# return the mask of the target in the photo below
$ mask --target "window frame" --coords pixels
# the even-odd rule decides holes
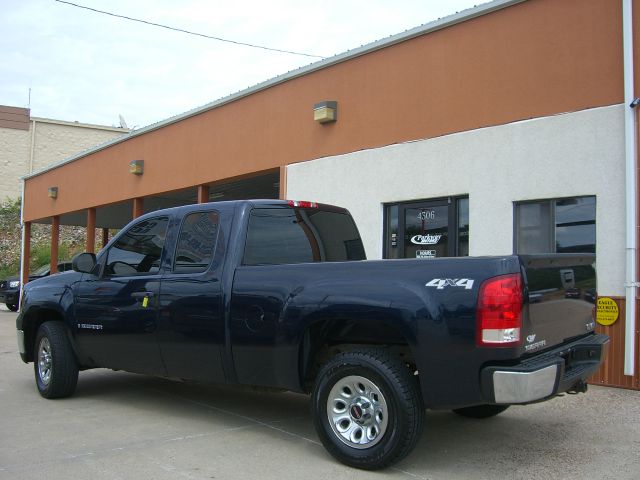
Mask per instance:
[[[163,214],[165,215],[152,216],[144,218],[140,218],[137,222],[132,224],[125,230],[121,230],[115,238],[112,244],[105,250],[100,260],[100,278],[106,279],[151,276],[158,276],[163,274],[163,263],[167,253],[166,252],[167,233],[171,220],[171,215]],[[153,273],[145,272],[138,272],[127,274],[108,274],[107,269],[110,253],[117,244],[121,237],[127,234],[132,229],[143,222],[162,218],[166,219],[166,224],[164,234],[164,240],[159,258],[158,259],[159,266],[158,271]]]
[[[252,208],[247,213],[248,219],[245,225],[243,246],[239,261],[239,267],[252,267],[298,265],[303,264],[359,261],[367,258],[362,237],[354,219],[346,209],[325,205],[321,208],[292,207],[284,205],[270,205]],[[357,239],[362,247],[363,259],[351,260],[326,260],[325,256],[326,252],[321,251],[317,253],[321,256],[319,260],[312,260],[309,262],[300,262],[260,263],[246,263],[247,250],[251,228],[251,220],[255,212],[267,210],[293,211],[295,215],[299,215],[298,210],[314,210],[347,216],[351,223],[351,226],[357,235]],[[312,223],[305,224],[307,228],[315,228]],[[307,236],[307,239],[311,245],[311,242]],[[312,256],[313,254],[313,246],[312,248]],[[357,240],[355,238],[350,240]]]
[[[557,253],[556,248],[557,230],[556,215],[556,203],[560,201],[566,200],[590,198],[594,198],[594,224],[596,237],[594,250],[597,250],[597,194],[588,194],[586,195],[579,195],[519,201],[513,201],[513,218],[512,251],[514,255],[526,255],[529,253],[522,253],[518,252],[519,231],[519,217],[518,206],[522,205],[547,203],[551,207],[549,213],[549,222],[552,232],[549,244],[550,251],[545,253]],[[593,253],[591,252],[583,252],[586,253]]]
[[[215,208],[210,210],[198,210],[189,212],[182,216],[178,228],[178,232],[176,236],[173,252],[173,256],[170,269],[168,271],[173,275],[199,275],[204,274],[209,271],[214,260],[218,245],[218,240],[220,233],[220,226],[221,212]],[[214,213],[218,216],[218,221],[214,241],[214,245],[209,262],[204,270],[196,272],[180,272],[175,270],[179,244],[180,244],[180,237],[187,219],[190,215],[199,214],[203,213],[209,214]]]
[[[389,215],[390,209],[395,206],[398,207],[398,223],[397,227],[399,232],[404,224],[404,218],[401,219],[401,209],[406,208],[420,208],[425,206],[441,206],[446,203],[448,210],[448,223],[449,243],[447,247],[447,256],[438,258],[452,258],[459,257],[459,236],[460,232],[459,223],[459,201],[465,199],[469,201],[469,194],[462,194],[452,196],[394,202],[383,203],[382,254],[382,259],[390,259],[389,254],[390,233],[387,229],[390,220]],[[401,243],[401,237],[398,233],[397,242]],[[399,255],[398,259],[406,259]]]

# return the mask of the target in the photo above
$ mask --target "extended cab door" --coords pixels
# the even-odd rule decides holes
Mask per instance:
[[[91,363],[97,366],[150,374],[165,374],[156,336],[158,313],[158,300],[165,239],[169,216],[159,216],[141,220],[130,227],[102,254],[94,272],[87,274],[74,287],[76,323],[76,339],[82,355]]]
[[[340,262],[366,259],[362,242],[354,221],[346,210],[328,206],[317,207],[313,204],[307,208],[274,207],[252,209],[248,223],[244,255],[241,265],[235,271],[231,304],[231,321],[229,325],[235,371],[239,383],[292,388],[299,380],[298,345],[294,340],[298,333],[296,323],[285,323],[283,315],[284,306],[308,286],[309,279],[305,276],[313,270],[307,266],[294,264],[308,264],[316,262]]]
[[[222,274],[225,252],[224,236],[220,230],[220,214],[209,207],[185,215],[171,230],[178,231],[175,249],[169,252],[168,266],[162,281],[159,304],[160,310],[158,337],[161,351],[169,376],[215,382],[225,382],[223,359],[225,343],[225,331],[222,301]]]

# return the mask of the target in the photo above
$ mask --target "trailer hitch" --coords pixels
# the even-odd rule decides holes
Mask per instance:
[[[588,384],[585,382],[581,380],[572,387],[565,393],[572,395],[573,395],[586,392],[588,388]]]

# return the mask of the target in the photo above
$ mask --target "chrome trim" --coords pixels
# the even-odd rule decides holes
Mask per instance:
[[[558,365],[553,365],[531,372],[494,371],[493,375],[493,383],[495,402],[501,404],[513,404],[529,402],[545,398],[553,394],[558,373]]]
[[[26,354],[25,339],[23,330],[17,330],[17,337],[19,352],[21,354]]]

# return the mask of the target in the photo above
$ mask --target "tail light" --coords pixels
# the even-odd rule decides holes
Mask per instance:
[[[520,274],[510,274],[491,278],[485,281],[480,287],[477,307],[477,318],[476,345],[484,347],[512,347],[520,344],[521,338],[523,296],[522,287],[522,279]]]
[[[315,202],[305,201],[300,201],[288,200],[287,202],[289,206],[293,207],[308,208],[317,208],[318,206],[319,205]]]

